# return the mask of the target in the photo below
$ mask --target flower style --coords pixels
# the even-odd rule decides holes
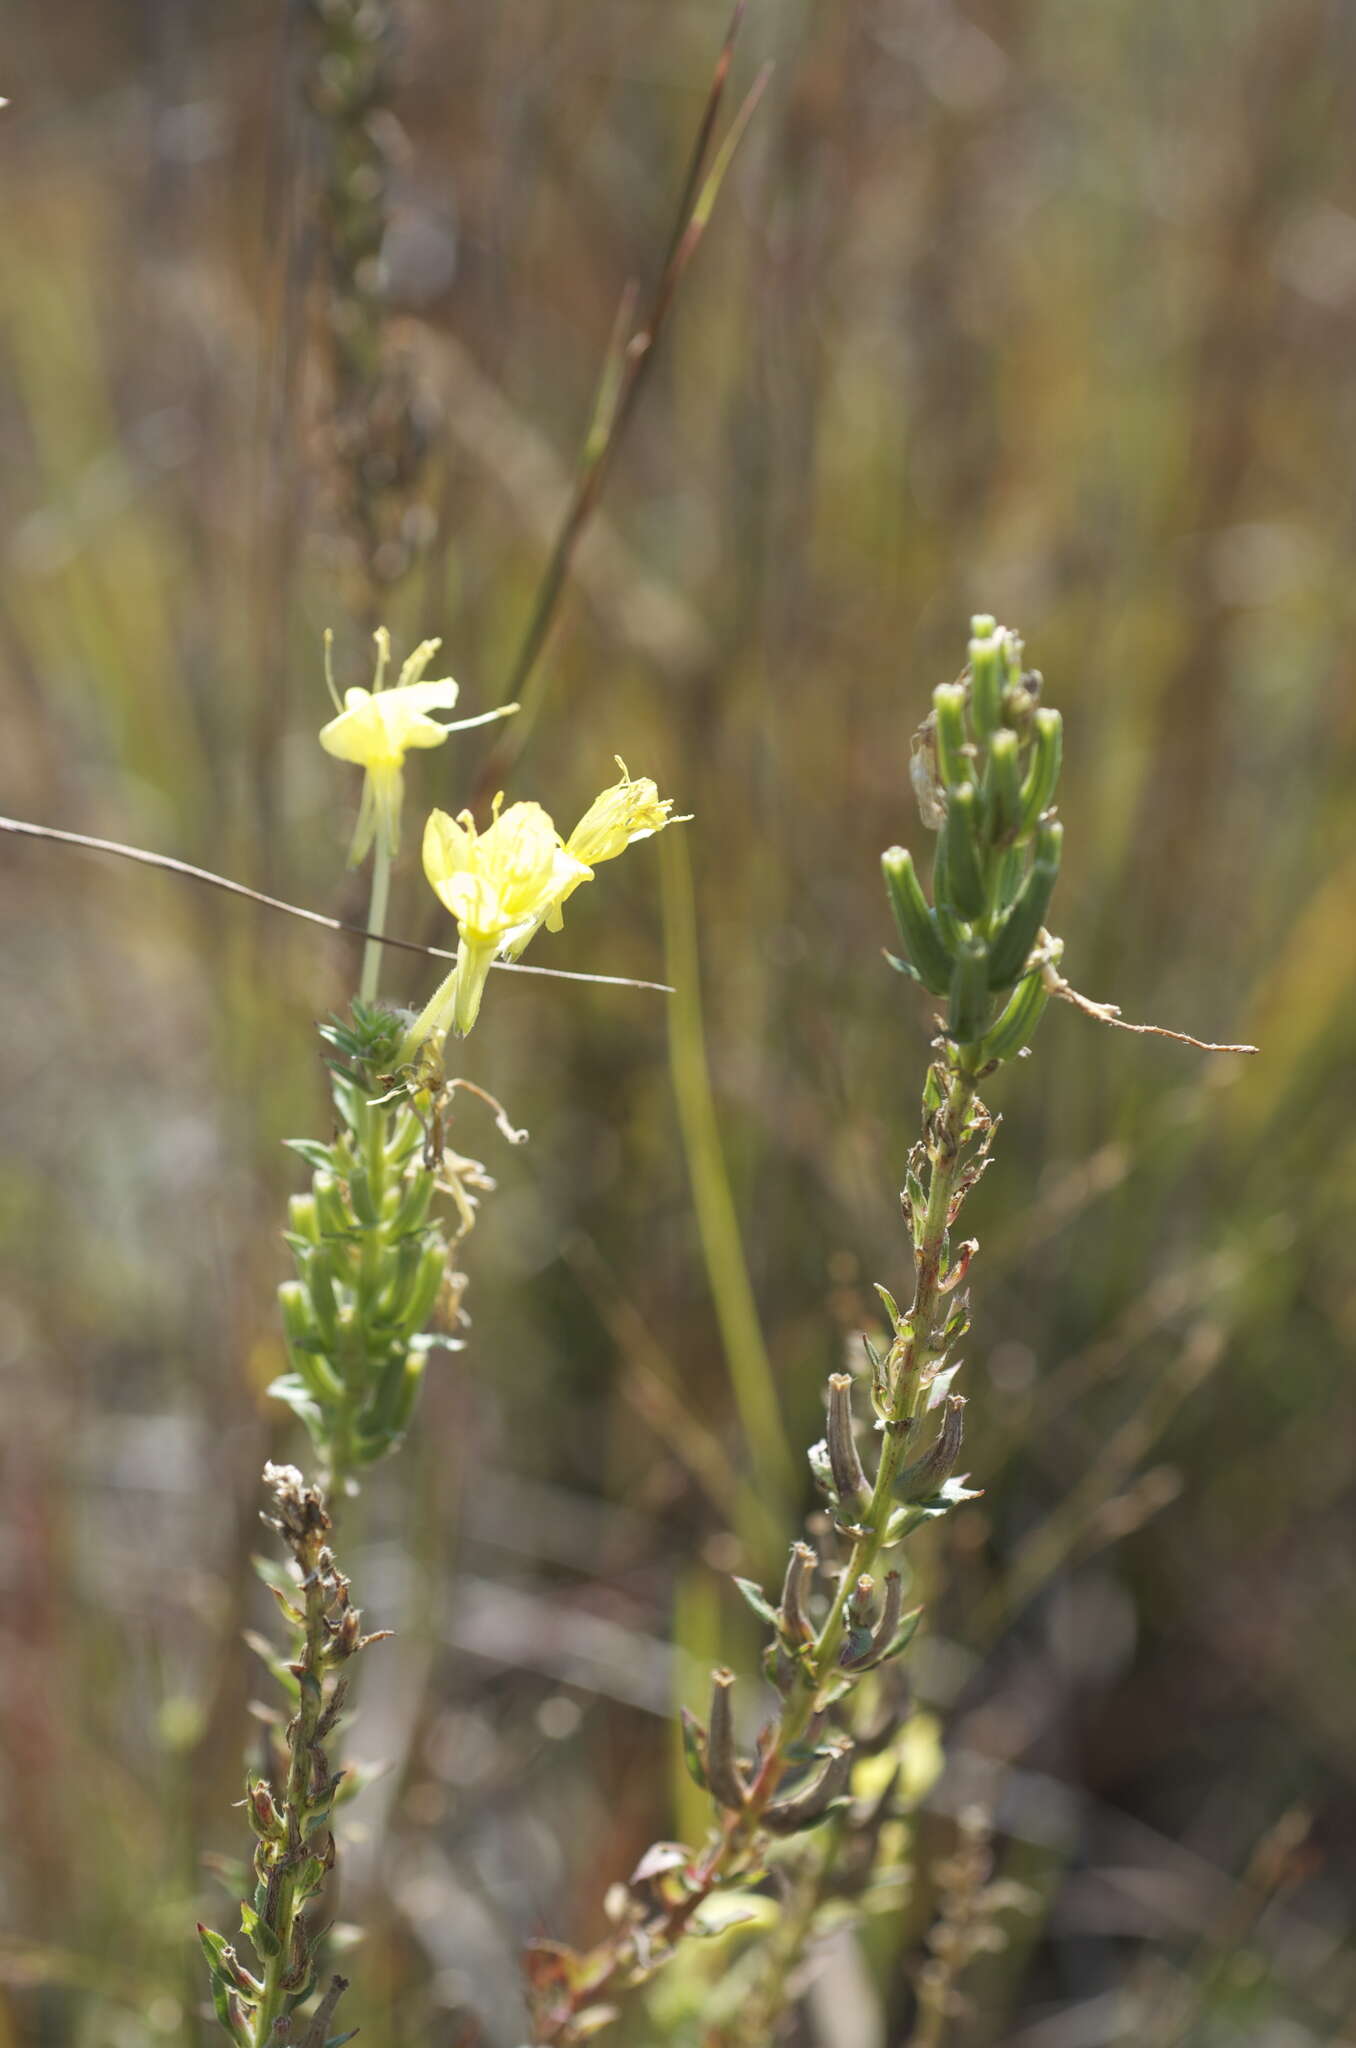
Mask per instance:
[[[661,800],[652,780],[630,778],[623,765],[621,782],[597,797],[566,843],[549,816],[536,802],[520,802],[500,811],[501,797],[495,799],[493,822],[482,835],[466,810],[455,819],[437,809],[428,818],[423,841],[423,862],[430,885],[459,924],[457,963],[406,1036],[400,1057],[409,1061],[423,1043],[452,1029],[464,1036],[475,1022],[493,959],[516,959],[540,928],[560,929],[562,904],[575,888],[592,877],[595,863],[618,856],[632,840],[652,835],[670,822],[671,800]]]
[[[389,636],[383,627],[375,635],[378,653],[373,688],[351,687],[344,694],[343,709],[320,730],[320,743],[332,756],[365,769],[359,815],[349,856],[351,866],[360,864],[376,840],[387,858],[398,852],[405,754],[412,748],[428,749],[442,744],[448,734],[513,713],[517,705],[507,705],[477,718],[445,724],[430,717],[432,710],[453,708],[460,691],[452,678],[424,681],[424,674],[442,642],[435,638],[421,643],[404,663],[394,688],[382,688],[389,659]]]

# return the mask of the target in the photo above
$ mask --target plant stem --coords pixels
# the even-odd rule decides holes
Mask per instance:
[[[381,939],[384,932],[388,905],[391,858],[380,829],[375,840],[370,902],[367,923],[368,936],[364,948],[359,994],[364,1003],[373,1004],[377,999],[382,949]]]
[[[538,2015],[539,2044],[570,2043],[574,2016],[584,2004],[592,2004],[630,1970],[677,1942],[699,1905],[729,1876],[736,1874],[797,1748],[820,1713],[819,1694],[836,1671],[843,1644],[848,1603],[860,1577],[871,1573],[883,1549],[897,1481],[926,1391],[923,1368],[942,1353],[947,1308],[942,1284],[946,1234],[961,1187],[965,1135],[976,1099],[976,1077],[969,1051],[947,1042],[943,1056],[948,1080],[942,1106],[926,1117],[924,1129],[929,1175],[926,1207],[915,1249],[915,1291],[911,1308],[902,1323],[877,1477],[832,1604],[805,1659],[798,1684],[764,1742],[761,1759],[746,1803],[724,1816],[719,1833],[689,1874],[683,1897],[636,1932],[621,1931],[610,1954],[593,1957],[584,1986],[566,1988],[547,2013]]]
[[[298,1712],[288,1731],[289,1760],[283,1808],[289,1834],[284,1858],[276,1867],[276,1899],[271,1910],[266,1903],[264,1918],[278,1939],[278,1952],[266,1964],[262,1993],[254,2019],[254,2048],[266,2048],[272,2037],[275,2020],[286,2012],[291,2001],[283,1980],[293,1962],[299,1867],[309,1854],[301,1834],[300,1816],[307,1808],[324,1700],[323,1676],[329,1637],[325,1616],[330,1593],[318,1564],[325,1534],[318,1528],[295,1553],[305,1578],[304,1639],[297,1662],[300,1693]]]

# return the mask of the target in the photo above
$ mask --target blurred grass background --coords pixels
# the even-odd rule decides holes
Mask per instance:
[[[473,1107],[455,1133],[500,1182],[470,1243],[472,1343],[433,1375],[417,1440],[374,1480],[345,1557],[369,1614],[399,1634],[365,1670],[357,1751],[388,1766],[354,1813],[341,1910],[366,1927],[348,2020],[386,2048],[521,2039],[514,1950],[526,1933],[595,1934],[602,1896],[682,1800],[665,1715],[714,1655],[748,1663],[756,1634],[718,1573],[774,1571],[732,1390],[764,1345],[792,1447],[818,1433],[822,1380],[903,1265],[895,1196],[925,1055],[929,1012],[885,968],[879,848],[920,836],[907,787],[908,738],[981,608],[1020,628],[1066,720],[1065,970],[1130,1015],[1263,1047],[1244,1064],[1050,1015],[1030,1063],[993,1093],[1005,1127],[979,1203],[969,1460],[986,1492],[938,1549],[918,1694],[947,1715],[949,1763],[923,1826],[910,1924],[832,1951],[796,2025],[803,2044],[896,2048],[910,2009],[901,1958],[927,1922],[927,1860],[968,1798],[994,1806],[1005,1865],[1046,1901],[1013,1949],[973,1973],[964,2048],[1354,2040],[1350,1899],[1356,1868],[1356,1579],[1351,1570],[1353,1265],[1353,442],[1356,437],[1356,17],[1327,2],[1066,0],[764,0],[746,20],[734,85],[777,63],[580,558],[535,732],[509,787],[572,821],[623,756],[696,818],[577,897],[552,964],[646,977],[697,960],[701,1002],[499,977],[463,1065],[533,1136],[512,1153]],[[0,2048],[140,2048],[209,2040],[191,1919],[216,1904],[201,1854],[239,1851],[238,1777],[255,1679],[243,1659],[260,1459],[299,1447],[261,1392],[278,1365],[279,1222],[296,1165],[278,1141],[324,1123],[311,1020],[345,998],[357,964],[340,942],[172,880],[58,848],[6,842],[0,872],[9,1073],[0,1186],[5,1248]],[[10,21],[0,133],[3,809],[162,850],[348,916],[364,906],[341,872],[354,794],[318,750],[320,630],[336,626],[344,682],[367,680],[364,610],[333,486],[316,321],[318,145],[303,103],[315,51],[299,8],[73,0]],[[383,258],[393,338],[422,396],[410,558],[382,604],[399,646],[438,632],[468,715],[499,701],[529,613],[622,288],[655,279],[726,15],[717,0],[504,0],[454,9],[400,0],[385,137],[394,172]],[[462,802],[492,742],[478,733],[413,767],[417,801]],[[407,854],[394,927],[446,939]],[[413,999],[426,979],[402,961],[387,985]],[[741,1243],[759,1330],[739,1308]]]

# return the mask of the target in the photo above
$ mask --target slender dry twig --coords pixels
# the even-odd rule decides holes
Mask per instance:
[[[747,0],[737,0],[706,98],[666,252],[649,310],[639,327],[627,334],[636,293],[634,283],[626,286],[605,358],[588,430],[583,443],[574,482],[512,669],[507,693],[523,710],[485,759],[472,799],[473,808],[499,786],[526,744],[545,690],[539,664],[554,626],[578,545],[600,498],[606,478],[633,411],[679,285],[705,233],[719,190],[771,74],[771,65],[762,67],[708,170],[711,143],[732,64],[734,47]]]
[[[324,928],[411,953],[449,961],[456,959],[456,953],[397,937],[295,905],[186,862],[118,842],[22,820],[0,817],[0,831],[114,855],[199,882]],[[672,994],[671,985],[638,979],[555,969],[533,964],[495,960],[494,967],[512,972]]]
[[[1192,1035],[1145,1023],[1129,1022],[1123,1018],[1117,1005],[1095,1001],[1075,990],[1058,972],[1053,962],[1047,962],[1043,970],[1045,983],[1051,993],[1068,1002],[1097,1021],[1140,1035],[1155,1035],[1207,1052],[1253,1055],[1260,1051],[1257,1046],[1249,1044],[1219,1044],[1202,1040]]]

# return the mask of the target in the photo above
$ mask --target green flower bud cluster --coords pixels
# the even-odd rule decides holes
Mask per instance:
[[[342,1058],[328,1060],[338,1131],[332,1143],[289,1141],[313,1169],[310,1190],[291,1198],[286,1239],[292,1251],[296,1276],[279,1287],[279,1298],[291,1370],[269,1389],[304,1421],[323,1460],[330,1489],[397,1447],[412,1418],[428,1350],[451,1339],[424,1331],[444,1290],[450,1247],[438,1222],[430,1217],[437,1175],[423,1126],[404,1091],[390,1103],[382,1095],[395,1064],[400,1024],[388,1011],[355,1002],[351,1023],[321,1026],[321,1036]]]
[[[887,891],[907,956],[891,963],[947,1002],[946,1037],[974,1054],[976,1070],[1022,1053],[1034,1032],[1048,998],[1042,968],[1058,956],[1058,943],[1042,933],[1060,862],[1063,828],[1052,813],[1063,751],[1061,714],[1040,704],[1041,677],[1023,668],[1021,641],[986,615],[972,619],[968,665],[960,680],[935,689],[932,713],[916,737],[913,770],[924,822],[937,831],[930,905],[909,851],[893,846],[881,858]]]

